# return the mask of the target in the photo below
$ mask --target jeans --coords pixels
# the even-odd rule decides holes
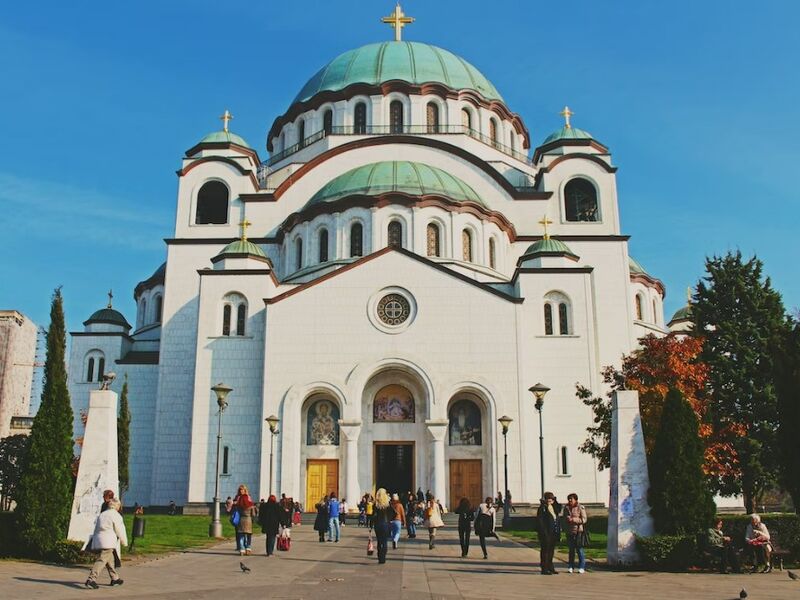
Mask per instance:
[[[275,549],[277,534],[273,534],[267,533],[266,538],[266,549],[267,555],[272,555]]]
[[[568,563],[570,568],[574,568],[575,555],[577,551],[578,559],[578,569],[585,569],[585,552],[580,542],[580,537],[583,533],[577,533],[575,534],[569,534],[568,537],[569,559]]]
[[[414,518],[412,517],[408,517],[406,527],[409,537],[415,537],[416,535],[416,526],[414,522]]]
[[[340,524],[338,516],[329,518],[328,539],[330,541],[334,539],[334,530],[335,532],[335,541],[339,542],[340,536]]]
[[[237,532],[237,543],[240,551],[245,550],[251,550],[251,542],[252,534],[248,533],[241,532]]]
[[[390,524],[391,526],[391,538],[393,542],[397,543],[399,540],[402,526],[402,522],[399,520],[392,520]]]
[[[470,540],[471,532],[471,527],[469,523],[465,526],[459,526],[458,532],[459,534],[459,538],[462,554],[462,556],[467,556],[469,549]]]
[[[388,526],[384,523],[380,523],[375,528],[378,558],[379,563],[385,563],[387,552],[387,544],[389,536]]]

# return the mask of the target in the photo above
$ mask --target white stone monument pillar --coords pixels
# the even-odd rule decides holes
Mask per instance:
[[[114,491],[115,497],[119,497],[117,434],[117,394],[109,390],[95,390],[90,392],[89,407],[68,533],[68,539],[85,542],[92,533],[103,502],[103,491],[107,489]]]
[[[449,422],[446,420],[441,421],[429,420],[426,423],[428,430],[433,440],[432,447],[433,463],[431,472],[432,476],[432,488],[434,496],[444,505],[446,502],[446,472],[444,443],[448,428]]]
[[[639,558],[635,545],[635,535],[644,536],[653,535],[654,531],[647,495],[649,488],[649,477],[639,407],[638,391],[618,391],[612,395],[611,460],[607,560],[610,565],[622,565],[637,562]]]
[[[361,429],[361,422],[339,422],[340,433],[344,436],[346,443],[345,451],[346,469],[345,485],[347,502],[350,512],[358,512],[357,506],[362,493],[358,481],[358,440]]]

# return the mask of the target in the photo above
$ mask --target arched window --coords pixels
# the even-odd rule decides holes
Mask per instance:
[[[140,326],[144,327],[143,326],[147,324],[147,314],[146,310],[147,308],[147,304],[146,299],[142,299],[140,309],[141,309],[140,320]]]
[[[95,360],[92,356],[88,360],[87,367],[86,382],[92,382],[93,380]]]
[[[494,238],[489,238],[489,266],[494,269],[496,266],[496,244]]]
[[[594,222],[599,221],[597,193],[593,184],[588,180],[581,178],[576,178],[569,181],[566,185],[564,190],[565,198],[565,206],[566,220],[573,222]]]
[[[359,134],[365,134],[367,129],[367,108],[365,103],[360,102],[355,105],[354,114],[354,133]]]
[[[637,320],[643,320],[643,302],[641,294],[636,294],[635,299],[635,314]]]
[[[390,133],[396,134],[403,133],[404,127],[403,102],[396,100],[390,103]]]
[[[304,142],[306,136],[305,131],[305,120],[301,119],[298,122],[298,143],[302,146]]]
[[[302,238],[298,237],[295,243],[296,267],[297,270],[301,269],[303,265],[303,245]]]
[[[329,109],[324,112],[323,117],[323,129],[326,135],[330,135],[332,133],[333,123],[333,111]]]
[[[480,446],[482,443],[482,426],[481,413],[478,407],[472,400],[462,399],[453,403],[450,408],[448,416],[449,420],[449,444],[452,446]]]
[[[440,230],[438,225],[434,223],[429,223],[426,230],[427,236],[427,255],[437,257],[441,256],[440,239]]]
[[[236,334],[239,336],[245,336],[246,314],[247,308],[245,304],[243,303],[238,306],[237,311],[237,327]]]
[[[569,335],[569,324],[568,307],[566,303],[562,302],[563,303],[559,303],[559,329],[561,335]]]
[[[491,141],[494,146],[499,146],[498,130],[497,121],[492,117],[489,121],[489,137]]]
[[[464,107],[461,111],[462,125],[468,131],[472,129],[472,123],[471,114],[469,110]]]
[[[329,242],[328,241],[328,233],[327,229],[322,228],[319,233],[319,262],[323,263],[328,261]]]
[[[339,421],[340,415],[338,406],[330,400],[325,399],[315,401],[309,407],[306,419],[306,445],[339,445]]]
[[[462,253],[464,261],[472,262],[473,260],[472,235],[469,229],[464,229],[462,232]]]
[[[280,140],[280,151],[285,151],[286,149],[286,136],[285,131],[281,133]]]
[[[227,186],[219,181],[210,181],[203,184],[198,193],[197,200],[195,224],[224,224],[228,222],[228,206],[229,194]]]
[[[155,299],[155,322],[159,323],[162,322],[163,304],[163,297],[159,294]]]
[[[97,379],[97,381],[102,381],[104,373],[105,361],[104,357],[100,357],[98,360]]]
[[[439,109],[438,105],[434,102],[428,102],[426,111],[427,123],[427,129],[428,133],[439,133]]]
[[[402,247],[403,237],[403,229],[401,221],[393,220],[388,225],[388,245],[396,247]]]
[[[657,318],[658,313],[656,300],[654,299],[652,303],[653,313],[653,317],[652,321],[654,324],[658,324],[658,316]]]
[[[544,304],[545,335],[553,335],[553,317],[552,306],[549,302]]]
[[[350,257],[358,257],[363,256],[363,226],[359,223],[355,223],[351,226],[350,233]]]
[[[231,305],[226,303],[223,308],[223,312],[222,333],[223,336],[229,336],[231,331]]]
[[[230,475],[230,469],[231,455],[230,446],[226,445],[223,447],[222,464],[221,475]]]
[[[560,446],[558,450],[558,474],[561,476],[568,476],[570,473],[569,467],[568,452],[568,446]]]

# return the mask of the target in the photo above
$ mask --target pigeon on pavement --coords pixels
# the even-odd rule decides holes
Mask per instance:
[[[748,596],[748,595],[747,591],[743,588],[740,592],[739,594],[739,598],[743,600],[747,598]]]
[[[799,576],[791,571],[787,571],[790,578],[795,581],[800,580],[800,576]]]
[[[251,571],[251,569],[242,562],[240,562],[240,568],[243,573],[250,573]]]

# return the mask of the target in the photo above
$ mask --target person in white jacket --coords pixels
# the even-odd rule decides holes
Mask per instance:
[[[121,502],[116,499],[110,499],[106,510],[102,511],[97,520],[91,543],[93,549],[100,552],[98,559],[94,564],[84,585],[89,588],[98,589],[97,579],[101,571],[105,566],[111,579],[111,586],[124,584],[116,569],[116,564],[119,559],[121,546],[127,546],[128,542],[124,523],[121,514]]]

